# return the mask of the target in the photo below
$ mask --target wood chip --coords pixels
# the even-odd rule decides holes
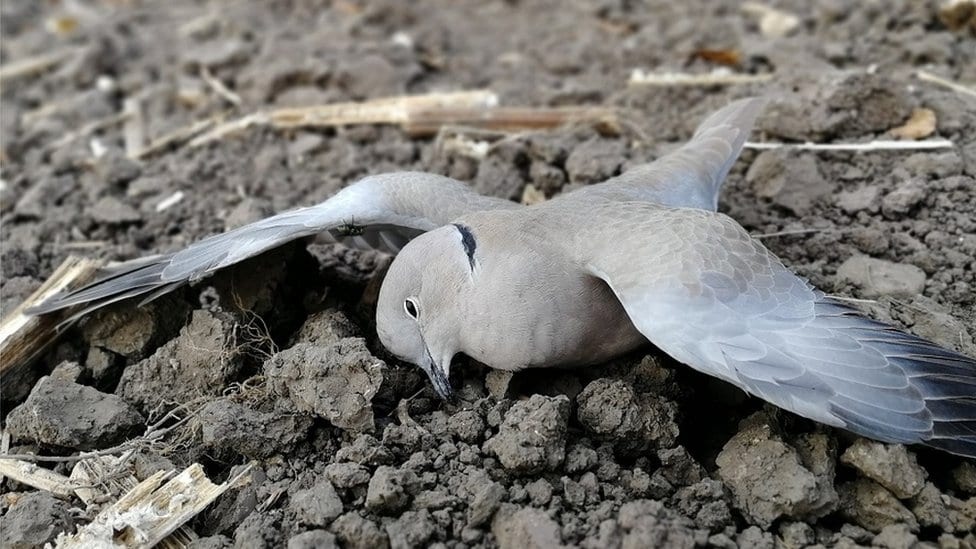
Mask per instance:
[[[70,478],[79,486],[74,492],[85,504],[90,505],[105,501],[109,494],[127,493],[134,489],[138,484],[136,477],[130,474],[120,474],[120,469],[126,465],[127,457],[105,456],[97,456],[78,462],[73,469]],[[194,540],[199,539],[198,535],[184,524],[160,542],[158,546],[161,549],[182,549],[186,547]],[[103,492],[107,488],[108,494]]]
[[[8,477],[20,483],[42,490],[47,491],[61,498],[70,498],[74,496],[74,492],[78,485],[71,479],[55,472],[26,461],[11,459],[0,459],[0,475]]]
[[[110,547],[115,546],[153,547],[200,512],[218,497],[250,474],[250,467],[245,468],[239,475],[225,483],[217,485],[210,481],[199,464],[193,464],[178,475],[173,476],[173,472],[160,471],[144,480],[113,504],[102,510],[91,523],[81,528],[73,535],[60,534],[56,541],[56,548]]]
[[[550,129],[573,123],[584,123],[592,125],[603,134],[616,135],[620,133],[620,127],[615,109],[601,107],[575,106],[567,107],[513,107],[441,109],[415,112],[413,117],[401,125],[410,136],[427,136],[436,134],[445,125],[454,125],[505,132]]]
[[[524,130],[547,129],[575,122],[592,123],[603,133],[618,133],[619,129],[615,109],[585,106],[548,108],[524,107],[499,107],[497,96],[489,90],[469,91],[383,98],[361,102],[350,102],[256,112],[218,125],[192,139],[188,146],[196,147],[234,135],[256,126],[269,126],[283,131],[301,128],[322,128],[361,124],[389,124],[401,126],[411,136],[432,136],[446,126],[461,126],[507,132]]]
[[[407,124],[424,116],[424,113],[434,113],[452,109],[488,109],[496,107],[498,103],[497,95],[488,90],[469,91],[393,97],[370,100],[362,102],[351,102],[307,107],[279,109],[270,113],[269,120],[274,127],[281,129],[305,127],[330,127],[355,124]]]
[[[892,129],[888,132],[894,136],[903,139],[913,140],[922,139],[928,137],[934,133],[936,129],[936,115],[933,110],[925,108],[915,108],[908,120],[901,126]]]
[[[24,314],[25,310],[44,301],[49,297],[69,287],[83,284],[91,279],[103,262],[96,260],[73,257],[68,257],[54,272],[31,296],[12,311],[0,322],[0,383],[6,385],[12,382],[13,378],[30,374],[29,367],[31,362],[45,349],[57,339],[58,325],[71,311],[41,316],[29,316]]]

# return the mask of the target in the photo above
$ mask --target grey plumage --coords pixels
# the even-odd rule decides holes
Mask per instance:
[[[350,235],[359,246],[398,251],[410,237],[445,224],[467,211],[513,208],[519,205],[503,200],[479,195],[461,182],[432,174],[413,172],[399,172],[368,177],[344,189],[328,200],[314,206],[288,211],[242,227],[206,238],[182,250],[127,262],[110,269],[95,282],[72,292],[57,295],[29,311],[30,314],[41,314],[84,304],[83,314],[125,298],[150,295],[143,303],[187,283],[194,282],[224,268],[292,241],[328,231],[339,237],[348,229],[361,229],[364,233]]]
[[[381,289],[377,312],[377,334],[389,351],[423,368],[440,394],[448,396],[450,360],[461,352],[499,369],[595,364],[649,341],[677,360],[803,416],[883,441],[924,444],[976,458],[976,361],[869,318],[817,290],[786,267],[732,219],[715,211],[722,184],[764,103],[755,99],[733,103],[706,119],[687,144],[668,155],[612,179],[531,207],[479,196],[462,183],[429,174],[394,174],[366,178],[317,206],[288,212],[202,241],[182,251],[124,264],[107,278],[39,306],[35,314],[81,304],[89,310],[120,299],[143,296],[148,299],[291,240],[326,231],[341,234],[355,232],[364,244],[396,249],[413,236],[393,262]]]
[[[656,161],[636,167],[604,182],[559,197],[572,200],[596,198],[617,201],[644,201],[666,206],[716,210],[722,184],[740,152],[757,117],[766,103],[760,99],[749,99],[736,102],[714,113],[699,125],[691,140],[680,148]]]
[[[592,207],[567,225],[579,231],[568,252],[584,269],[608,283],[638,329],[655,345],[681,362],[735,384],[747,392],[806,417],[884,441],[905,443],[920,442],[964,455],[976,456],[976,361],[866,317],[838,301],[828,297],[792,272],[733,220],[718,213],[663,208],[647,203],[606,204]],[[631,254],[615,254],[600,243],[611,237]],[[664,273],[668,276],[651,276],[647,273]]]

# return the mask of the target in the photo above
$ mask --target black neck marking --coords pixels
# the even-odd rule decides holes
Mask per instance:
[[[462,238],[462,245],[469,260],[470,267],[473,271],[475,264],[474,254],[477,247],[477,244],[473,234],[470,228],[464,225],[455,223],[454,225],[458,230]]]

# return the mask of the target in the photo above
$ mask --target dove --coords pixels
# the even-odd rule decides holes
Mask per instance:
[[[976,457],[976,360],[870,318],[800,278],[734,220],[716,210],[721,187],[765,102],[755,98],[736,101],[705,118],[689,142],[671,153],[608,180],[529,207],[477,194],[463,183],[437,175],[406,172],[365,177],[319,205],[293,210],[202,240],[180,251],[127,262],[87,286],[55,296],[30,311],[35,315],[78,306],[76,316],[123,299],[141,297],[141,303],[285,243],[325,232],[388,251],[398,251],[381,285],[376,312],[376,332],[383,346],[398,358],[421,367],[441,398],[451,397],[450,368],[454,357],[464,354],[496,370],[592,366],[649,343],[676,360],[803,417],[883,442],[926,445],[963,456]]]

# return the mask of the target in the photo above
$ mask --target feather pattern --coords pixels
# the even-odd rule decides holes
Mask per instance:
[[[731,382],[747,392],[806,417],[887,442],[920,443],[976,458],[976,360],[869,318],[841,302],[824,295],[791,271],[733,220],[721,214],[700,210],[666,208],[649,203],[593,203],[558,229],[575,235],[567,251],[584,269],[608,283],[634,324],[649,340],[671,356],[703,372]]]
[[[29,310],[28,314],[42,314],[84,304],[83,310],[72,317],[77,317],[119,300],[148,294],[145,302],[232,265],[292,241],[330,230],[342,235],[352,233],[363,240],[360,244],[393,252],[409,238],[447,223],[458,216],[471,211],[519,207],[510,201],[479,195],[461,182],[437,175],[415,172],[403,172],[368,177],[344,189],[319,205],[288,211],[199,241],[182,250],[123,263],[108,270],[103,277],[79,289],[55,295],[40,305]],[[391,234],[384,239],[383,232]]]
[[[199,241],[182,250],[123,263],[89,285],[53,296],[40,305],[28,310],[28,314],[43,314],[74,306],[85,305],[72,319],[124,298],[144,296],[143,304],[185,284],[197,281],[217,271],[295,240],[323,233],[344,239],[355,247],[374,249],[395,253],[410,239],[421,233],[449,223],[461,216],[472,212],[519,208],[518,204],[496,198],[481,196],[461,182],[438,175],[415,172],[402,172],[366,177],[318,205],[288,211]],[[713,114],[700,125],[691,141],[672,154],[607,181],[566,195],[582,199],[643,200],[667,205],[715,209],[722,182],[738,155],[754,121],[766,101],[754,98],[735,102]]]

